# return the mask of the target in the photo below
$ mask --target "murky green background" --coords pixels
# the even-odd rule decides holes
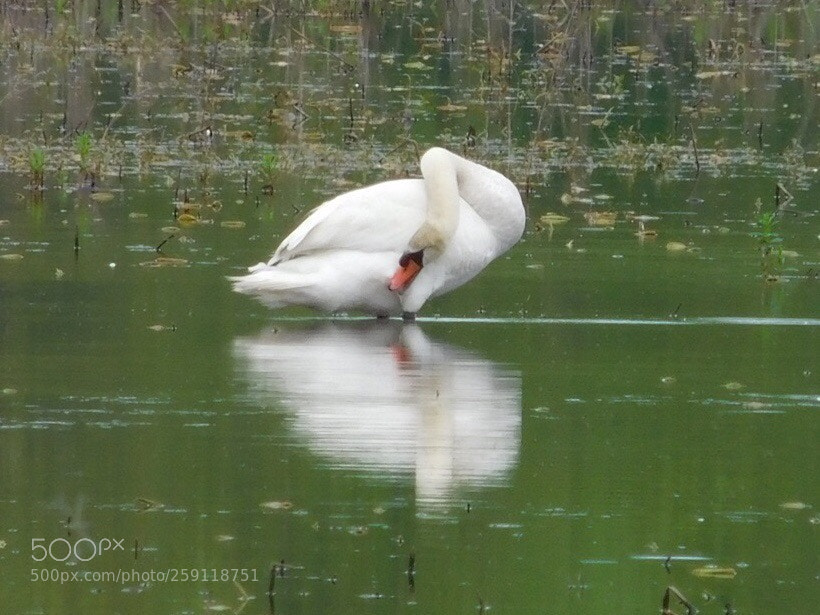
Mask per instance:
[[[531,3],[3,3],[0,11],[0,603],[5,613],[657,613],[667,585],[675,585],[702,613],[814,613],[818,597],[818,10],[813,2]],[[507,173],[521,189],[530,217],[524,240],[476,280],[429,304],[418,323],[378,323],[351,315],[332,321],[301,309],[276,313],[231,292],[225,277],[265,258],[306,209],[352,186],[416,173],[416,148],[445,145]],[[31,576],[89,571],[177,572],[178,582],[44,582]],[[63,559],[66,542],[81,545],[80,558],[89,558],[89,541],[122,540],[124,549],[84,561],[31,560],[53,540],[55,559]],[[711,565],[732,570],[733,578],[707,578],[692,573]],[[44,190],[33,177],[32,152],[44,153]],[[778,210],[774,229],[762,245],[761,215]],[[271,567],[277,565],[273,603],[268,599]],[[603,211],[618,214],[613,224],[597,224]],[[82,155],[77,137],[88,133],[90,150]],[[549,224],[550,211],[569,221]]]

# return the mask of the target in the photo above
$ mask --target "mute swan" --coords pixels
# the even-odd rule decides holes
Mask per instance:
[[[406,179],[387,181],[344,193],[318,206],[284,240],[268,262],[251,267],[248,275],[232,278],[234,291],[253,295],[271,307],[302,305],[325,311],[360,310],[380,316],[402,313],[405,319],[412,319],[428,298],[438,296],[467,282],[519,240],[524,231],[525,213],[520,195],[512,182],[498,172],[465,159],[438,146],[427,151],[419,161],[423,179]]]

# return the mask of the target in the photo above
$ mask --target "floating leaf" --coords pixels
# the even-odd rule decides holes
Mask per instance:
[[[652,221],[656,221],[660,219],[660,218],[656,216],[646,215],[642,215],[628,214],[628,219],[636,221],[640,223],[644,223]]]
[[[359,34],[362,30],[362,26],[359,24],[338,24],[336,25],[331,25],[328,29],[332,32],[342,34]]]
[[[292,509],[293,505],[290,501],[284,500],[286,501],[274,501],[264,502],[259,505],[262,507],[271,510],[287,510]]]
[[[140,263],[141,266],[150,267],[172,267],[185,266],[189,263],[186,259],[170,257],[160,256],[153,260]]]
[[[735,569],[728,567],[706,566],[692,570],[692,574],[700,578],[733,579],[737,573]]]
[[[666,243],[666,250],[672,252],[686,251],[687,247],[685,243],[679,242],[671,241]]]
[[[158,332],[167,331],[175,331],[177,327],[173,326],[168,326],[160,324],[154,324],[156,325],[151,325],[147,327],[149,330]]]
[[[140,512],[146,512],[161,509],[164,505],[160,502],[148,499],[148,498],[139,497],[135,500],[135,504]]]
[[[583,214],[588,224],[592,226],[613,226],[617,218],[617,213],[609,211],[590,211]]]
[[[717,71],[703,71],[696,73],[695,77],[698,79],[709,79],[719,77],[727,76],[731,76],[735,74],[734,71],[728,70],[721,70]]]
[[[109,192],[95,192],[91,194],[90,198],[95,201],[100,202],[107,202],[113,200],[115,195]]]
[[[14,253],[10,253],[8,254],[4,254],[0,255],[0,259],[10,261],[17,261],[23,259],[23,255],[22,254]]]
[[[732,381],[726,383],[722,385],[723,387],[724,388],[728,390],[733,391],[739,390],[744,388],[744,385],[738,382]]]
[[[134,219],[138,219],[147,218],[148,214],[141,212],[133,212],[129,213],[129,218]]]
[[[553,225],[562,224],[568,222],[570,218],[553,212],[549,212],[539,217],[539,223],[546,225]]]
[[[411,61],[413,62],[408,62],[404,64],[404,68],[419,70],[430,70],[431,67],[419,61]]]
[[[243,229],[246,225],[245,221],[233,220],[228,220],[220,222],[220,226],[224,228],[233,229]]]
[[[459,105],[451,103],[446,103],[448,104],[438,106],[437,109],[441,111],[450,112],[454,112],[463,111],[467,110],[467,107],[463,105]]]
[[[180,230],[180,228],[175,226],[165,226],[160,229],[163,233],[170,234],[178,233]]]
[[[195,224],[199,222],[199,218],[198,218],[190,213],[182,213],[177,217],[177,221],[181,224],[186,225],[191,225]]]
[[[780,504],[780,508],[787,510],[803,510],[811,508],[811,505],[803,502],[797,501],[793,501],[789,502],[785,502]]]
[[[55,279],[59,280],[63,278],[65,274],[63,270],[59,268],[55,268]]]

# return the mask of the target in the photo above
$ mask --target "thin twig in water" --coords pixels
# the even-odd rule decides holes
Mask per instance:
[[[409,138],[404,138],[398,145],[394,147],[381,157],[378,164],[382,164],[385,160],[388,157],[399,150],[408,146],[408,145],[412,145],[417,157],[420,161],[420,156],[418,143],[414,140]]]
[[[169,21],[173,27],[179,37],[181,42],[185,43],[185,38],[177,25],[171,16],[165,8],[165,7],[158,3],[158,8],[162,11]]]
[[[173,239],[175,235],[172,233],[157,245],[155,249],[156,252],[159,253],[161,252],[161,248],[171,239]]]
[[[775,194],[775,203],[777,211],[783,211],[791,204],[794,199],[793,195],[784,187],[782,183],[778,182],[776,185]],[[785,196],[785,198],[781,203],[780,199],[780,195],[782,192]]]
[[[275,580],[278,566],[274,564],[271,569],[270,573],[268,589],[267,593],[269,605],[270,614],[274,615],[275,609],[274,603],[275,589]]]
[[[700,170],[699,154],[698,150],[696,134],[695,133],[694,127],[690,122],[690,133],[691,131],[693,150],[695,159],[696,169],[696,173],[699,174]]]
[[[325,47],[325,52],[332,57],[338,60],[344,66],[343,70],[347,73],[352,73],[356,67],[344,60],[342,57],[326,48]],[[306,42],[316,47],[320,47],[308,37],[292,27],[289,27],[291,31]]]

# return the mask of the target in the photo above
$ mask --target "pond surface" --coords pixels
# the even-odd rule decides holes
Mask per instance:
[[[455,3],[446,6],[392,2],[366,12],[351,3],[267,7],[253,2],[73,3],[64,10],[4,6],[0,31],[0,558],[0,603],[8,613],[405,613],[658,613],[666,586],[673,585],[703,613],[813,613],[818,599],[818,286],[817,5],[799,2],[685,3],[640,9],[616,3]],[[231,291],[226,278],[267,257],[306,210],[333,194],[371,182],[417,173],[417,150],[441,144],[505,172],[519,185],[529,213],[524,240],[469,284],[426,305],[417,323],[379,322],[348,313],[331,318],[298,309],[275,312]]]

